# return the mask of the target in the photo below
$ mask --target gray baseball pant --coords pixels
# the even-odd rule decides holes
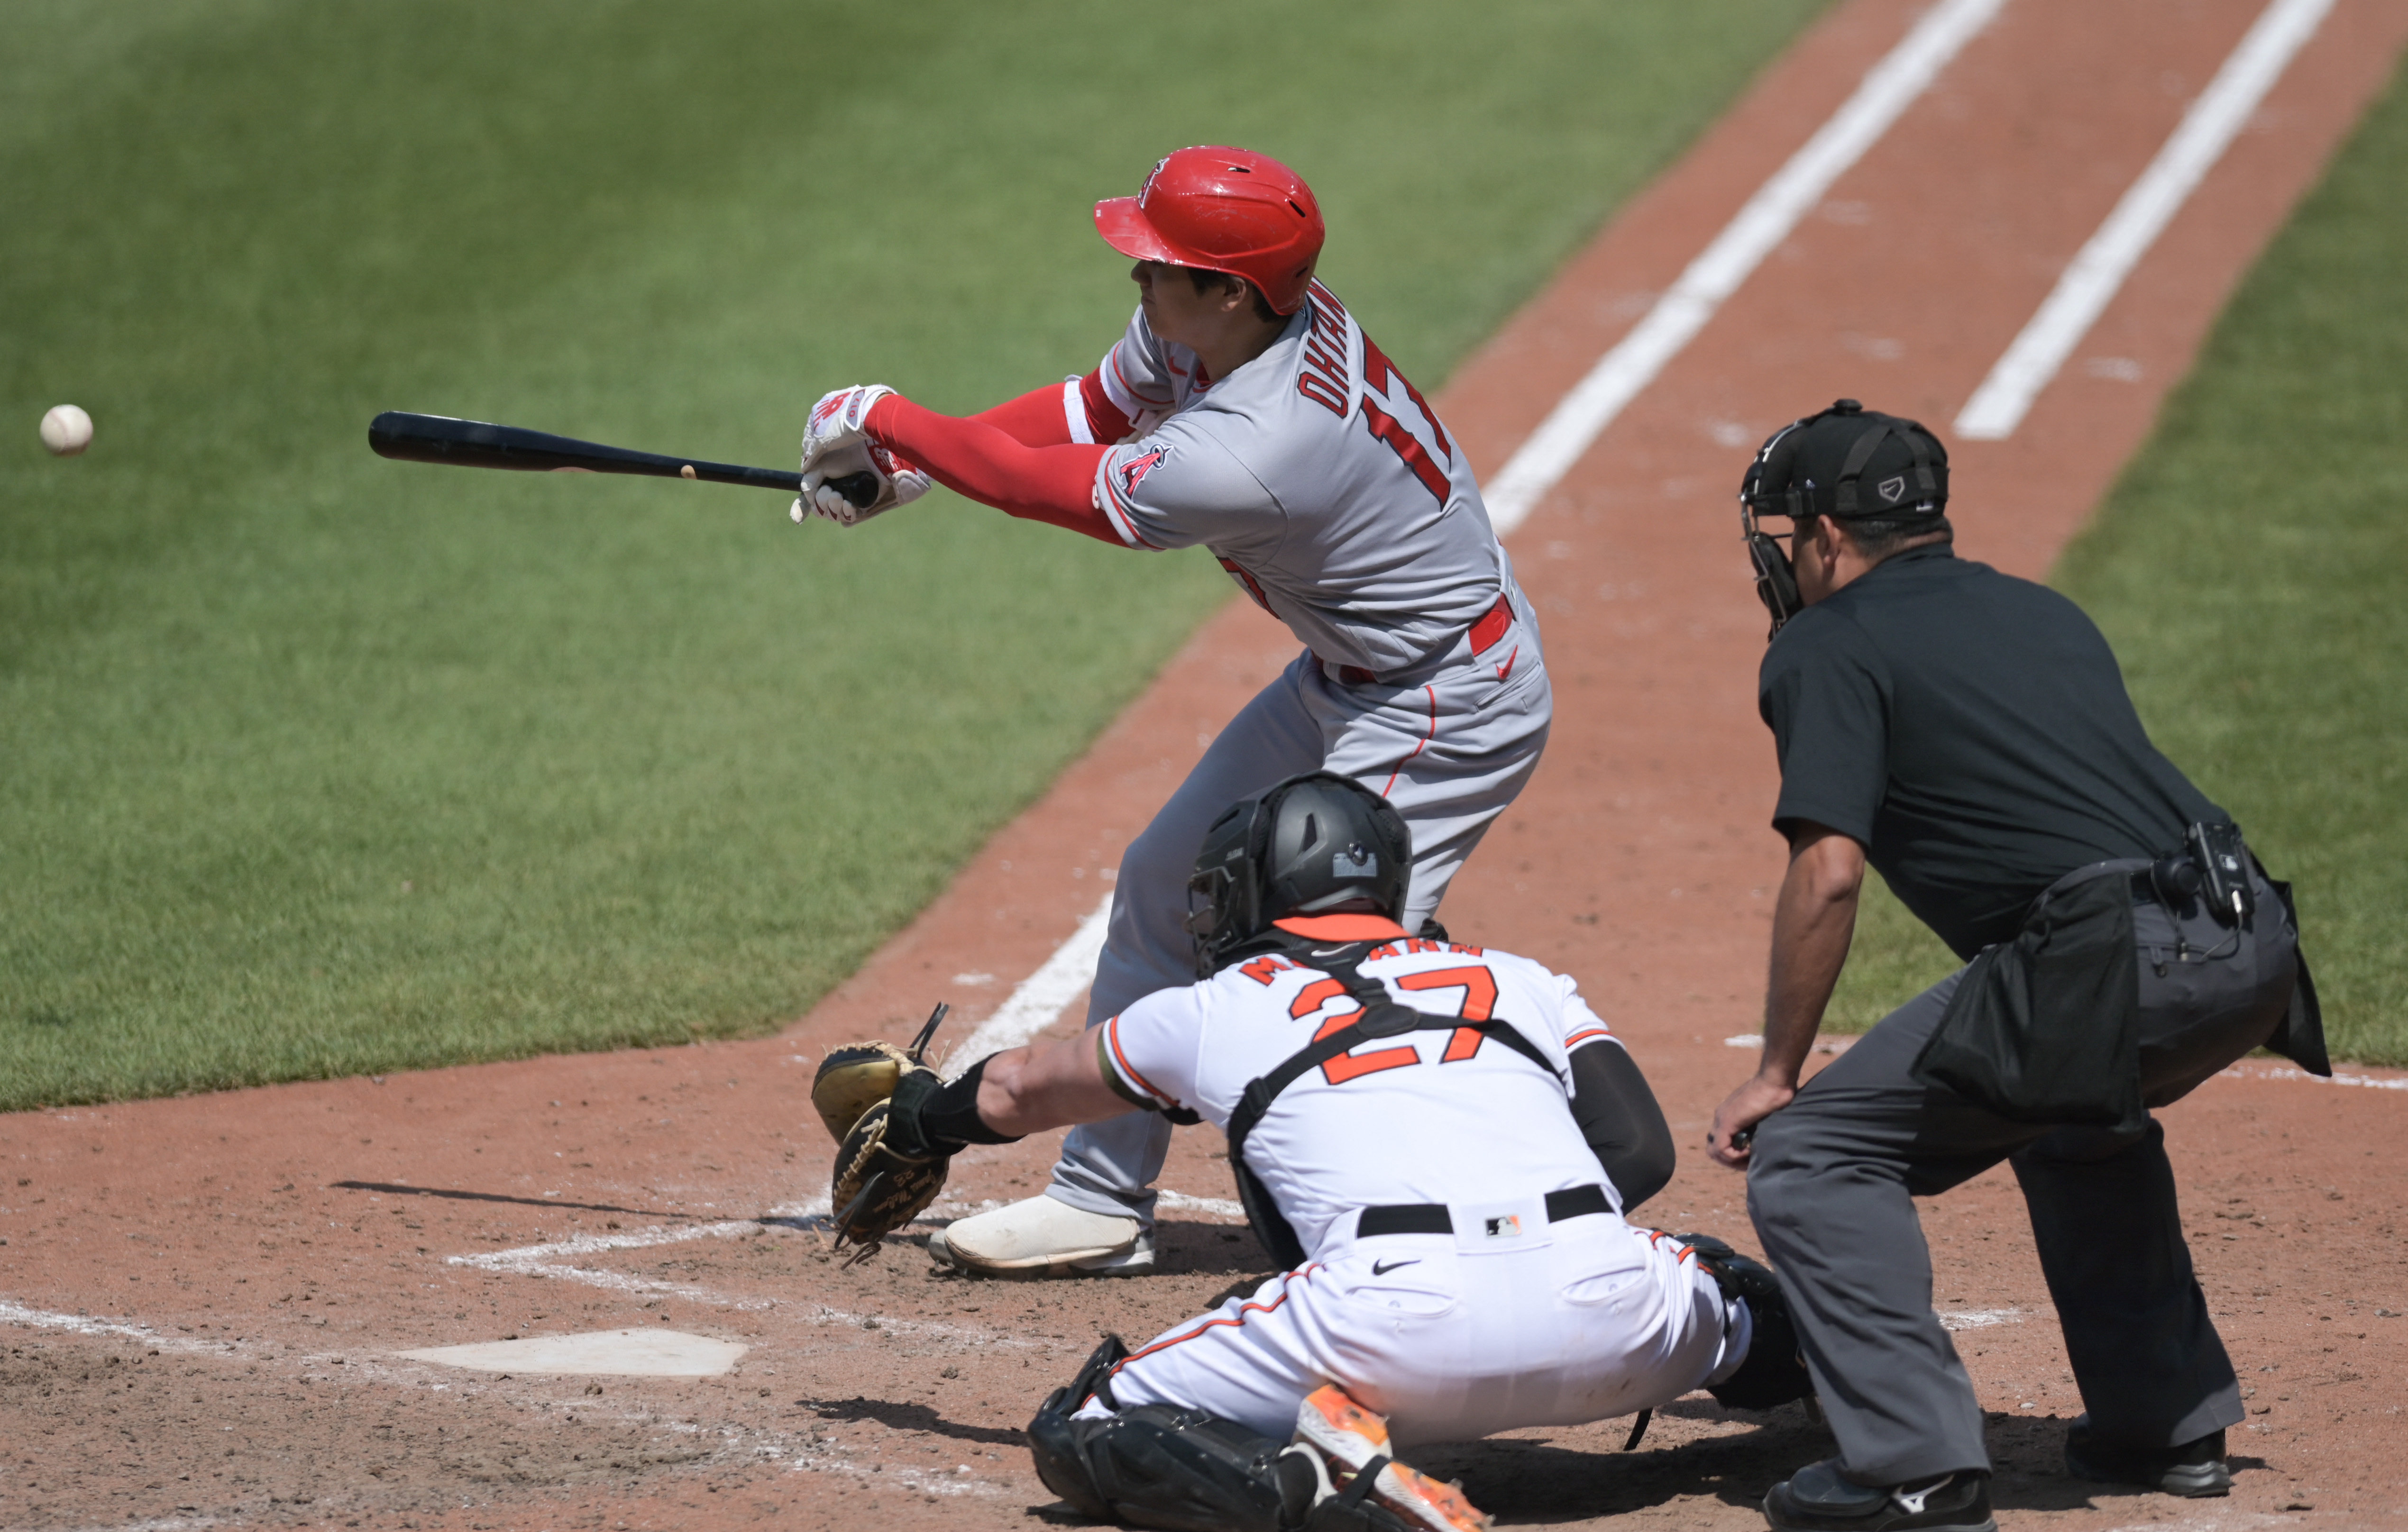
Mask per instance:
[[[1087,1025],[1097,1025],[1146,994],[1196,981],[1193,941],[1185,930],[1186,885],[1206,830],[1229,805],[1294,774],[1318,769],[1346,774],[1386,796],[1410,826],[1415,856],[1402,925],[1413,932],[1437,909],[1449,881],[1497,817],[1517,795],[1536,767],[1552,719],[1552,696],[1535,630],[1524,617],[1492,649],[1404,683],[1342,684],[1306,650],[1240,711],[1121,859],[1106,940],[1091,992]],[[1046,1195],[1090,1212],[1153,1221],[1157,1179],[1168,1147],[1171,1124],[1155,1112],[1136,1111],[1069,1131]]]
[[[2016,1124],[1911,1077],[1911,1067],[1963,975],[1960,969],[1885,1019],[1757,1129],[1748,1177],[1749,1212],[1793,1309],[1803,1352],[1848,1475],[1867,1484],[1897,1484],[1989,1465],[1976,1393],[1932,1305],[1932,1264],[1911,1197],[1935,1196],[2007,1159],[2019,1181],[2072,1370],[2095,1430],[2105,1440],[2149,1449],[2186,1442],[2243,1420],[2235,1376],[2193,1272],[2159,1124],[2121,1138],[2108,1129]],[[2138,906],[2141,1076],[2147,1106],[2165,1107],[2268,1038],[2283,1020],[2295,980],[2296,936],[2262,878],[2251,927],[2229,932],[2202,911],[2180,922],[2156,903]],[[2176,924],[2190,949],[2188,962],[2176,957]],[[2106,864],[2119,873],[2147,864]]]

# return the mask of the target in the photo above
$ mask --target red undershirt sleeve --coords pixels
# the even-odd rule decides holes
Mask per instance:
[[[1128,435],[1133,422],[1112,404],[1097,369],[1082,378],[1035,390],[969,418],[997,428],[1025,446],[1111,444]]]
[[[879,400],[864,422],[867,434],[957,493],[1019,518],[1037,520],[1081,532],[1118,547],[1127,545],[1095,502],[1095,475],[1109,447],[1068,443],[1030,445],[980,418],[952,418],[924,408],[896,394]],[[1064,437],[1068,433],[1058,387],[1052,394]],[[997,408],[1018,412],[1030,395]]]
[[[1061,383],[1038,389],[969,417],[973,421],[994,427],[1025,447],[1071,446],[1076,439],[1071,436]]]

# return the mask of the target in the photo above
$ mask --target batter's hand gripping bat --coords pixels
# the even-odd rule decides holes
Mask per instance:
[[[800,472],[689,460],[575,439],[512,426],[408,412],[386,411],[375,417],[368,429],[369,445],[378,455],[394,460],[523,471],[577,471],[670,478],[779,490],[790,494],[801,493]],[[857,508],[867,508],[879,494],[876,475],[866,471],[832,479],[828,481]]]

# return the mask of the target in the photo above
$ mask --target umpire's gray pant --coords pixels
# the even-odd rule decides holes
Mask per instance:
[[[2072,1369],[2094,1427],[2105,1439],[2143,1447],[2173,1446],[2243,1419],[2235,1376],[2194,1276],[2159,1124],[2122,1138],[2104,1129],[2013,1124],[1909,1073],[1963,974],[1960,969],[1890,1015],[1758,1127],[1748,1178],[1749,1212],[1791,1303],[1809,1368],[1850,1477],[1888,1485],[1989,1465],[1975,1392],[1933,1308],[1931,1261],[1910,1197],[1937,1195],[2009,1158],[2020,1183]],[[2165,1107],[2268,1038],[2283,1019],[2295,980],[2296,938],[2272,891],[2261,879],[2250,928],[2229,932],[2202,912],[2181,922],[2155,903],[2134,909],[2140,960],[2140,1059],[2146,1104]],[[2147,864],[2104,864],[2114,873]],[[2177,924],[2189,958],[2176,952]]]

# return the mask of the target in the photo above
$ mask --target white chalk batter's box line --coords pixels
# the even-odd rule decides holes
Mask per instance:
[[[764,1310],[781,1307],[778,1298],[735,1296],[707,1288],[575,1264],[572,1258],[622,1251],[652,1249],[706,1238],[743,1238],[774,1227],[825,1231],[829,1199],[818,1198],[807,1203],[775,1210],[757,1218],[683,1226],[668,1225],[616,1233],[580,1235],[566,1239],[501,1251],[445,1257],[446,1265],[494,1272],[568,1281],[618,1292],[683,1300],[741,1310]],[[1045,1346],[1040,1342],[975,1327],[882,1318],[881,1326],[902,1335],[965,1341],[975,1345]],[[1243,1221],[1243,1210],[1237,1202],[1164,1190],[1158,1194],[1160,1206],[1170,1210],[1198,1212],[1222,1221]],[[862,1316],[816,1305],[810,1323],[860,1324]],[[939,1203],[936,1209],[957,1218],[1004,1206],[990,1199],[975,1205]],[[951,1219],[941,1216],[912,1221],[939,1227]]]
[[[392,1366],[348,1352],[280,1355],[248,1340],[205,1341],[184,1339],[145,1323],[118,1323],[89,1316],[36,1309],[0,1298],[0,1323],[95,1338],[123,1339],[157,1352],[278,1366],[306,1382],[377,1382],[429,1388],[430,1392],[542,1394],[540,1387],[496,1391],[495,1382],[431,1382],[434,1364]],[[791,1471],[823,1471],[866,1476],[873,1473],[913,1493],[946,1496],[999,1494],[1002,1486],[978,1476],[972,1465],[963,1463],[945,1472],[899,1465],[892,1474],[882,1466],[846,1461],[843,1447],[817,1440],[811,1432],[766,1431],[737,1425],[708,1426],[666,1415],[646,1405],[599,1407],[581,1395],[554,1400],[584,1415],[606,1415],[628,1425],[691,1436],[716,1436],[733,1452],[747,1451],[753,1457],[782,1464]],[[212,1519],[168,1518],[128,1525],[133,1528],[196,1528],[222,1525]],[[824,1309],[812,1318],[823,1323],[858,1323],[860,1317]],[[950,1328],[914,1325],[881,1318],[883,1329]],[[982,1339],[990,1346],[1005,1337]]]
[[[2353,1086],[2392,1091],[2408,1091],[2408,1077],[2387,1078],[2335,1072],[2331,1077],[2321,1077],[2295,1067],[2244,1067],[2229,1068],[2219,1073],[2222,1078],[2303,1081],[2314,1084]]]

